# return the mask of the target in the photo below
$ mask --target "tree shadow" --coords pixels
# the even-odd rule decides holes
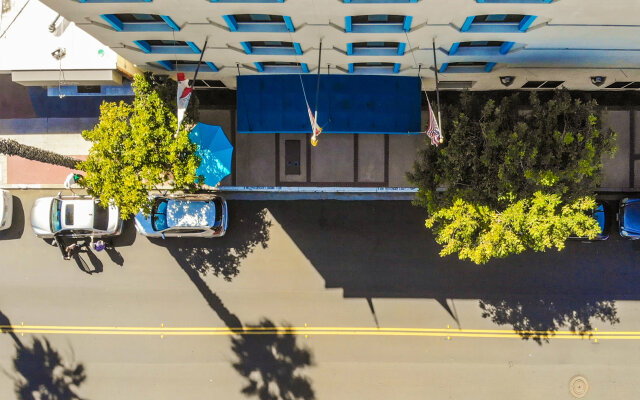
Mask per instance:
[[[267,247],[271,222],[267,220],[266,210],[262,207],[251,202],[243,202],[242,206],[238,206],[238,202],[229,203],[229,227],[227,233],[222,238],[181,238],[151,239],[154,243],[168,248],[169,252],[183,268],[191,268],[204,275],[211,274],[217,277],[223,277],[226,281],[230,281],[239,274],[241,262],[259,245],[263,248]]]
[[[226,307],[218,295],[211,290],[200,274],[197,268],[186,263],[180,263],[181,267],[206,301],[209,306],[233,333],[231,337],[231,345],[237,359],[232,365],[236,371],[248,381],[241,392],[247,396],[256,396],[261,400],[288,400],[292,399],[311,400],[315,398],[310,379],[304,375],[303,368],[312,366],[312,355],[309,349],[298,346],[295,335],[278,332],[278,327],[267,319],[262,319],[258,325],[249,325],[245,328],[239,318]],[[258,334],[251,329],[256,327],[263,328]],[[287,323],[282,326],[288,327]]]
[[[437,300],[456,324],[461,325],[457,313],[447,305],[447,299],[483,299],[484,309],[479,310],[496,324],[509,324],[524,334],[525,327],[536,327],[551,334],[562,327],[587,333],[595,320],[611,324],[618,323],[615,300],[640,300],[640,259],[629,241],[613,240],[597,243],[568,242],[564,251],[531,252],[492,261],[482,266],[459,260],[456,256],[439,257],[440,247],[424,225],[425,211],[405,201],[343,202],[325,201],[268,202],[264,205],[322,277],[327,288],[341,288],[346,298],[425,298]]]
[[[591,321],[595,319],[612,324],[619,322],[614,300],[598,300],[574,299],[563,296],[555,297],[535,298],[528,300],[520,298],[481,299],[479,303],[483,318],[488,318],[498,325],[511,325],[516,332],[525,340],[532,340],[541,345],[548,342],[558,330],[565,327],[581,336],[589,336],[593,328]]]
[[[249,328],[261,328],[271,333],[266,334],[251,332],[231,337],[232,348],[238,359],[233,365],[234,369],[249,382],[241,391],[248,396],[256,396],[261,400],[294,399],[314,399],[315,395],[309,379],[302,374],[302,369],[313,365],[311,353],[308,349],[299,347],[296,342],[296,337],[290,334],[272,333],[277,331],[277,326],[267,319],[262,319],[258,325],[248,325]]]
[[[25,218],[24,211],[21,200],[16,196],[12,196],[12,201],[13,205],[12,210],[12,219],[11,224],[9,228],[0,232],[0,240],[7,240],[20,239],[23,235],[25,223]]]
[[[17,336],[14,331],[11,323],[9,319],[5,314],[0,311],[0,332],[3,333],[8,333],[14,341],[17,347],[22,347],[22,343],[21,342]]]
[[[17,353],[13,360],[13,366],[16,373],[12,377],[14,381],[14,390],[18,399],[23,400],[80,400],[81,398],[77,392],[78,388],[87,379],[83,363],[76,363],[72,354],[71,361],[66,361],[58,351],[54,349],[46,338],[40,339],[34,337],[31,346],[16,345]]]

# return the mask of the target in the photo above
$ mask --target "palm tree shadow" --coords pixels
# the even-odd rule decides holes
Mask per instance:
[[[213,239],[205,238],[170,238],[165,240],[153,239],[156,244],[167,247],[170,253],[183,268],[193,269],[203,275],[211,274],[224,279],[230,281],[239,274],[241,262],[259,245],[263,248],[267,247],[271,223],[267,218],[267,211],[262,206],[248,203],[240,207],[230,207],[229,216],[230,226],[225,236]],[[242,213],[238,212],[241,207]]]
[[[73,361],[65,361],[60,353],[54,349],[46,338],[41,339],[33,337],[32,346],[16,345],[17,354],[13,360],[13,366],[16,373],[12,377],[14,381],[14,390],[18,399],[23,400],[80,400],[81,398],[77,392],[78,388],[86,379],[85,370],[83,364]]]
[[[613,324],[620,322],[615,305],[615,301],[611,300],[576,298],[565,296],[546,296],[527,299],[523,297],[514,297],[487,299],[481,299],[478,304],[482,310],[482,317],[491,319],[495,323],[499,325],[511,325],[516,332],[525,340],[531,339],[540,345],[549,341],[559,329],[567,327],[572,332],[580,335],[589,337],[593,327],[591,321],[595,319]]]
[[[248,328],[259,328],[269,330],[269,334],[257,333],[252,331],[231,337],[232,348],[238,359],[233,365],[234,369],[249,382],[242,390],[242,393],[248,396],[256,396],[261,400],[284,399],[315,399],[315,395],[309,379],[302,373],[302,369],[313,365],[311,352],[306,348],[299,347],[296,342],[296,337],[290,334],[277,333],[277,326],[267,319],[262,319],[258,325],[249,325]]]
[[[242,393],[248,396],[256,396],[261,400],[281,400],[296,399],[311,400],[315,398],[310,379],[304,375],[302,369],[312,365],[312,355],[309,349],[298,347],[295,335],[279,333],[277,326],[267,319],[263,319],[258,325],[249,325],[245,328],[239,318],[226,307],[218,295],[213,293],[196,268],[184,263],[180,263],[181,267],[199,291],[209,306],[233,333],[231,340],[232,349],[238,359],[232,364],[235,370],[248,380],[247,386],[242,389]],[[257,336],[252,328],[257,327],[267,329]]]

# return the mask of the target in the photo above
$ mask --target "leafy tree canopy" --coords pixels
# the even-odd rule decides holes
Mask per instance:
[[[602,131],[600,113],[596,102],[574,99],[565,91],[556,91],[548,101],[542,101],[534,91],[529,95],[528,104],[524,105],[521,94],[513,94],[496,101],[477,94],[462,93],[459,103],[445,108],[444,113],[447,119],[445,142],[439,147],[428,146],[421,150],[408,179],[420,189],[415,204],[427,207],[430,215],[425,224],[435,232],[437,242],[443,245],[442,256],[457,253],[461,259],[468,259],[476,263],[484,263],[493,257],[503,257],[530,249],[541,251],[554,247],[560,250],[571,233],[592,238],[599,232],[597,222],[584,214],[595,208],[594,190],[600,182],[601,158],[604,153],[614,154],[615,133],[611,130]]]
[[[136,75],[133,85],[135,96],[133,104],[104,102],[101,106],[100,122],[91,130],[83,131],[82,136],[92,144],[87,160],[79,164],[79,168],[87,173],[80,182],[91,195],[98,197],[105,204],[112,200],[118,206],[124,219],[141,211],[149,214],[151,205],[148,199],[148,193],[159,185],[170,181],[173,190],[194,191],[197,187],[196,181],[199,177],[195,174],[201,159],[195,154],[196,146],[188,139],[188,133],[184,123],[176,134],[177,118],[153,87],[148,76]]]

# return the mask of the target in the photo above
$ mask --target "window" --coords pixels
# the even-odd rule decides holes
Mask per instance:
[[[343,3],[347,3],[347,4],[351,3],[355,4],[376,3],[416,3],[419,1],[417,0],[343,0]]]
[[[475,83],[475,81],[440,81],[439,83],[439,87],[443,89],[468,89],[472,88]]]
[[[383,55],[391,56],[404,55],[406,46],[405,43],[393,42],[356,42],[347,44],[347,54],[350,55],[362,56],[377,55]]]
[[[299,72],[307,73],[309,72],[308,65],[305,63],[290,62],[276,61],[270,62],[254,62],[255,67],[257,68],[258,72],[271,73],[301,73]]]
[[[78,2],[83,3],[125,3],[144,2],[150,2],[153,0],[77,0]]]
[[[299,43],[279,41],[253,41],[249,42],[240,42],[247,55],[248,54],[263,55],[299,55],[303,54],[301,47]]]
[[[640,82],[621,81],[617,81],[612,83],[605,88],[620,89],[636,89],[640,88]]]
[[[556,88],[565,82],[563,81],[528,81],[521,87],[524,88],[534,88],[549,89]]]
[[[223,18],[231,31],[236,32],[294,32],[295,30],[291,18],[287,16],[263,14],[237,14],[233,15],[224,15]]]
[[[475,73],[490,72],[496,64],[495,62],[453,62],[451,63],[443,63],[440,68],[439,73]]]
[[[72,203],[70,204],[66,204],[65,207],[65,217],[64,222],[65,220],[65,225],[70,226],[74,224],[74,204]]]
[[[215,89],[222,88],[222,89],[226,88],[226,86],[222,81],[218,80],[196,80],[194,83],[194,88],[201,89]]]
[[[167,70],[170,71],[195,71],[198,65],[198,61],[182,60],[175,61],[173,60],[162,60],[156,62]],[[218,72],[218,69],[213,62],[202,62],[199,70],[203,72]]]
[[[401,33],[410,31],[412,20],[411,16],[392,15],[380,14],[378,15],[369,15],[349,16],[345,17],[345,32],[362,33]]]
[[[201,51],[194,42],[170,40],[138,40],[133,42],[135,44],[143,51],[146,53],[169,54],[200,54]]]
[[[467,17],[461,28],[461,32],[480,32],[484,33],[491,32],[525,32],[531,25],[537,16],[516,14],[489,14],[487,15],[480,15]]]
[[[96,94],[101,93],[102,89],[100,85],[97,85],[93,86],[77,86],[77,93],[80,94]]]
[[[171,228],[173,229],[169,229],[166,233],[171,234],[186,234],[184,233],[193,234],[202,233],[206,230],[205,229],[199,228]]]
[[[173,31],[171,30],[178,31],[181,30],[169,16],[150,14],[104,14],[100,16],[116,31]]]
[[[508,53],[515,44],[515,42],[493,41],[469,41],[467,42],[457,42],[452,45],[449,51],[449,56],[457,55],[458,56],[496,55],[503,55]]]
[[[210,2],[221,3],[284,3],[284,0],[209,0]]]
[[[359,63],[349,63],[349,73],[358,74],[387,74],[398,73],[400,70],[401,63],[381,62],[361,62]]]
[[[555,0],[476,0],[477,3],[551,3]]]

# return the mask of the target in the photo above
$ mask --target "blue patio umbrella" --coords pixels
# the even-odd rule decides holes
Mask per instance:
[[[202,160],[196,174],[204,176],[204,184],[211,186],[215,186],[225,177],[231,173],[231,164],[233,148],[220,126],[216,126],[199,123],[190,131],[189,136],[190,140],[197,145],[196,153]]]

